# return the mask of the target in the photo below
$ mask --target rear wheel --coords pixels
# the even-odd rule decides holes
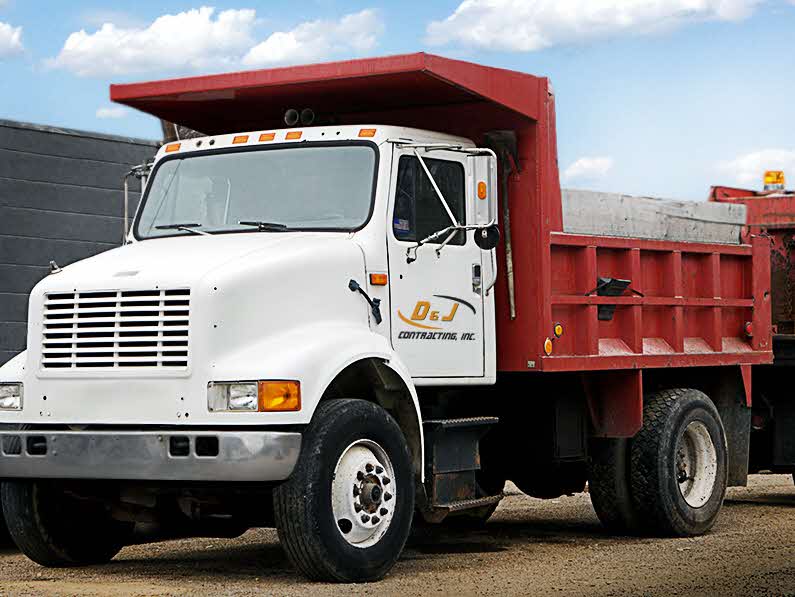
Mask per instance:
[[[56,483],[43,481],[8,481],[3,483],[1,492],[3,510],[11,537],[21,551],[34,562],[49,567],[68,567],[101,564],[110,561],[132,537],[133,524],[114,520],[100,503],[79,499],[62,490]]]
[[[590,457],[588,471],[589,492],[594,509],[600,521],[609,531],[617,533],[627,533],[635,531],[638,526],[637,515],[630,491],[630,483],[629,440],[623,438],[611,439],[593,439],[589,447]]]
[[[362,400],[333,400],[320,404],[304,436],[300,459],[290,478],[274,490],[275,519],[280,539],[292,564],[312,580],[344,582],[363,582],[379,580],[391,569],[402,551],[409,533],[414,509],[414,482],[407,443],[398,425],[388,413],[378,406]]]
[[[631,442],[631,491],[635,509],[645,530],[666,535],[689,536],[702,534],[712,527],[721,509],[727,486],[727,446],[725,433],[718,411],[710,399],[700,391],[689,389],[673,389],[652,394],[645,400],[643,428]]]

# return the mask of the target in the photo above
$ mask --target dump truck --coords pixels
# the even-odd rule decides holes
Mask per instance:
[[[274,526],[291,563],[311,580],[371,582],[387,574],[401,554],[414,520],[432,524],[480,525],[495,511],[508,480],[528,495],[548,499],[588,489],[599,519],[613,532],[694,537],[710,530],[720,512],[726,488],[748,480],[755,369],[773,364],[769,240],[761,234],[727,243],[564,232],[552,86],[547,78],[420,53],[406,55],[111,86],[112,100],[195,132],[163,145],[150,171],[138,170],[146,189],[121,247],[53,271],[31,294],[27,350],[0,369],[0,423],[15,427],[1,433],[2,506],[14,541],[29,558],[48,567],[106,563],[126,544],[136,522],[152,522],[197,535],[235,536],[252,527]],[[795,458],[791,443],[785,456],[791,469]]]
[[[756,367],[754,373],[755,379],[749,466],[751,472],[767,471],[792,473],[795,449],[795,402],[785,390],[790,380],[795,362],[795,260],[792,253],[795,248],[795,191],[785,189],[783,171],[769,171],[764,175],[765,191],[717,185],[710,189],[708,201],[717,205],[743,206],[747,209],[746,225],[741,236],[746,239],[753,235],[766,235],[770,244],[771,303],[772,342],[774,361],[772,365]]]

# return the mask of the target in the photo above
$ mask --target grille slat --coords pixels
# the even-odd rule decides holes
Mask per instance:
[[[108,370],[152,368],[166,370],[187,369],[190,302],[190,291],[186,289],[167,290],[107,291],[50,294],[45,296],[41,364],[44,369],[97,369]]]

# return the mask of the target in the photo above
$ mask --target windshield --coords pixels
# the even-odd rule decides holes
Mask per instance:
[[[137,237],[142,238],[190,234],[189,228],[209,233],[259,230],[250,222],[259,222],[281,225],[286,229],[319,230],[356,230],[366,223],[370,214],[377,154],[373,145],[352,145],[285,147],[272,149],[186,156],[161,162],[154,172],[136,227]]]

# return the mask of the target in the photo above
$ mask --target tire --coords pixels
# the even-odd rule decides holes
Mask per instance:
[[[638,518],[643,524],[642,531],[654,534],[683,537],[703,534],[712,527],[720,511],[727,487],[728,453],[725,432],[718,412],[712,401],[702,392],[691,389],[674,389],[662,391],[647,397],[644,407],[644,425],[631,443],[631,492]]]
[[[2,512],[2,508],[0,504],[0,548],[11,546],[13,543],[11,539],[5,519]],[[0,488],[3,486],[0,484]]]
[[[593,507],[600,521],[608,531],[619,534],[634,533],[638,528],[638,520],[630,489],[630,473],[629,440],[622,439],[592,439],[589,448],[590,455],[588,471],[589,492]]]
[[[392,417],[379,406],[362,400],[343,399],[324,402],[319,405],[304,435],[300,458],[290,478],[274,490],[274,511],[278,535],[291,563],[310,580],[340,582],[370,582],[383,578],[394,565],[401,553],[409,534],[414,510],[414,480],[408,446],[402,431]]]
[[[5,481],[2,487],[2,506],[11,537],[16,545],[28,558],[41,565],[49,567],[70,567],[103,564],[111,560],[132,537],[133,524],[113,520],[103,508],[95,503],[77,500],[59,489],[56,483],[41,481]]]

